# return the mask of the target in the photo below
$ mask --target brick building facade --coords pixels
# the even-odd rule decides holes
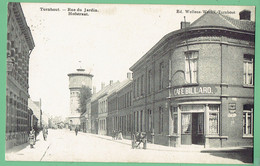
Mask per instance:
[[[130,68],[133,72],[133,79],[134,101],[133,112],[137,111],[137,121],[141,123],[136,130],[150,132],[154,135],[153,139],[154,143],[165,145],[174,146],[198,144],[208,147],[236,146],[247,145],[253,145],[253,118],[254,88],[253,80],[254,74],[254,51],[255,23],[249,20],[238,20],[222,15],[214,13],[209,11],[191,24],[187,23],[180,24],[187,26],[179,30],[170,33],[163,37],[155,46]],[[240,15],[248,14],[249,11],[242,11]],[[149,119],[152,119],[151,125]]]
[[[108,112],[106,115],[106,125],[107,135],[112,135],[113,131],[118,131],[122,132],[124,138],[131,138],[131,133],[145,131],[147,134],[148,141],[157,144],[177,147],[183,145],[189,145],[193,144],[208,147],[249,146],[253,146],[254,83],[255,23],[250,20],[250,12],[245,10],[240,13],[240,19],[234,19],[224,15],[209,11],[196,20],[191,24],[188,22],[181,22],[181,28],[166,35],[130,68],[133,73],[133,78],[120,84],[116,91],[106,96]],[[98,105],[101,103],[95,102],[91,102],[91,106]],[[100,117],[98,111],[96,117]]]
[[[29,60],[31,52],[35,46],[33,38],[30,30],[25,19],[20,3],[8,3],[7,38],[7,70],[6,93],[6,149],[26,142],[30,128],[30,115],[28,112],[28,100],[29,96],[28,92],[29,84],[28,78],[29,74]]]

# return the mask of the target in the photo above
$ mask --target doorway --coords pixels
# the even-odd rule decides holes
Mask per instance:
[[[204,143],[204,114],[202,113],[182,113],[181,116],[181,144],[186,145],[196,144],[203,145]]]

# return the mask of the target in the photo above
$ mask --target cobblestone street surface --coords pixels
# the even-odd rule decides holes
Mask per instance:
[[[148,143],[146,150],[142,149],[131,149],[131,140],[112,140],[111,137],[79,132],[77,136],[76,136],[74,131],[64,130],[49,130],[49,133],[47,141],[43,140],[42,132],[38,135],[35,147],[31,149],[28,144],[20,145],[6,151],[6,160],[11,161],[62,161],[95,162],[145,162],[168,163],[216,163],[235,164],[252,163],[252,148],[249,147],[229,148],[204,149],[203,147],[187,146],[183,146],[179,148],[176,148],[158,145]]]

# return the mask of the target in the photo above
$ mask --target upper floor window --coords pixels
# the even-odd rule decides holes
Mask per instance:
[[[137,88],[137,97],[139,97],[140,91],[139,92],[140,88],[139,89],[140,85],[140,78],[137,78],[137,86],[136,84]]]
[[[164,65],[162,61],[160,64],[159,78],[159,89],[163,89],[163,77],[164,73],[163,75],[164,69]]]
[[[152,79],[152,70],[149,70],[148,73],[148,79],[147,83],[148,83],[147,87],[148,89],[147,88],[148,94],[150,94],[152,90],[151,91]]]
[[[187,51],[189,52],[185,52],[185,75],[186,83],[196,83],[198,82],[197,77],[198,77],[197,73],[198,63],[197,64],[198,60],[198,51]]]
[[[253,105],[244,105],[243,110],[243,135],[246,136],[252,136],[253,134]]]
[[[243,76],[244,84],[247,85],[253,85],[253,73],[254,75],[253,68],[254,70],[253,63],[253,55],[251,55],[245,54],[244,57],[244,69]]]
[[[135,90],[136,86],[136,80],[134,80],[133,83],[133,98],[137,97],[136,96],[136,88]]]
[[[144,94],[144,75],[142,75],[141,78],[141,96],[145,95]]]

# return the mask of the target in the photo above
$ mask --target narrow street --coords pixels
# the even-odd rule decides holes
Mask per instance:
[[[74,131],[64,130],[49,130],[48,141],[44,141],[42,137],[42,133],[39,134],[35,148],[31,149],[28,144],[22,145],[9,150],[6,153],[6,160],[27,161],[56,161],[101,162],[146,162],[169,163],[214,163],[239,164],[252,162],[251,156],[252,154],[252,150],[222,150],[202,152],[201,149],[191,148],[187,147],[177,148],[148,144],[147,149],[131,149],[131,140],[113,140],[109,137],[79,132],[77,136],[76,136]]]

